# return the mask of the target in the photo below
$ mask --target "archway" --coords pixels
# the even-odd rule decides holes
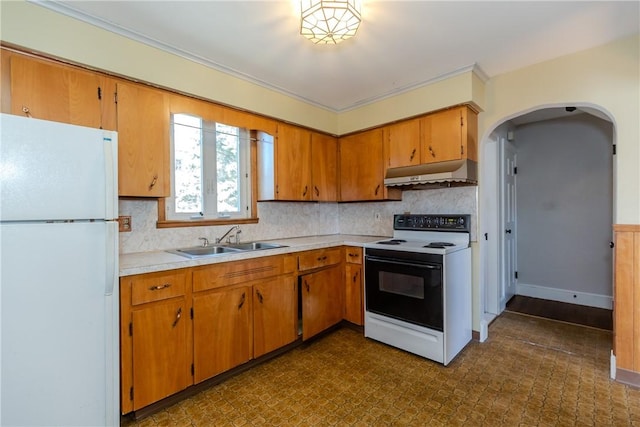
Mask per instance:
[[[503,186],[501,186],[504,152],[503,148],[505,141],[513,140],[515,131],[523,124],[551,120],[578,114],[584,114],[608,122],[611,126],[611,143],[615,145],[615,125],[609,114],[597,106],[589,104],[572,104],[538,105],[524,111],[520,111],[502,119],[488,128],[481,140],[479,151],[480,155],[479,218],[478,238],[479,242],[479,285],[477,306],[480,319],[480,340],[484,341],[488,336],[488,324],[504,309],[504,305],[505,289],[508,289],[505,262],[508,244],[505,240],[504,206],[506,197]],[[612,164],[613,169],[608,172],[611,184],[611,191],[608,209],[613,217],[615,204],[613,188],[615,188],[615,155]],[[611,224],[607,224],[607,233],[611,234]],[[513,237],[512,233],[505,236]],[[510,227],[505,231],[510,232]]]

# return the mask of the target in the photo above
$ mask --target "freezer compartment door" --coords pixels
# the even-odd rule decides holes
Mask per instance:
[[[114,132],[10,115],[0,114],[0,197],[2,201],[0,212],[0,221],[60,220],[75,219],[113,219],[117,217],[117,134]]]
[[[117,275],[107,269],[108,264],[117,269],[117,260],[111,261],[108,252],[118,245],[106,241],[112,223],[58,223],[0,224],[1,300],[1,425],[56,425],[63,426],[116,425],[119,418],[118,391],[119,365],[117,349],[118,333],[118,285],[106,284],[107,280],[117,280]],[[107,290],[112,290],[112,295],[106,295]]]

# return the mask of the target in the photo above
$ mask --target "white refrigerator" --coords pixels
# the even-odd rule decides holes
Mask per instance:
[[[118,242],[117,208],[117,134],[113,132],[10,115],[0,114],[0,329],[1,333],[0,362],[0,426],[103,426],[119,425]]]

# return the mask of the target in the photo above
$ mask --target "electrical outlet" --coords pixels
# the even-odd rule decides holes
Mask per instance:
[[[118,219],[119,227],[119,231],[122,232],[128,232],[132,231],[131,220],[131,216],[119,216]]]
[[[374,220],[378,222],[381,221],[381,214],[379,212],[375,212],[374,215]]]

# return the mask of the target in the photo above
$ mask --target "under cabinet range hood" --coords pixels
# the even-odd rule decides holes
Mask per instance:
[[[477,184],[477,162],[467,159],[456,160],[402,167],[392,168],[387,169],[384,181],[385,186],[418,186],[428,184],[450,185],[453,184],[472,185]]]

